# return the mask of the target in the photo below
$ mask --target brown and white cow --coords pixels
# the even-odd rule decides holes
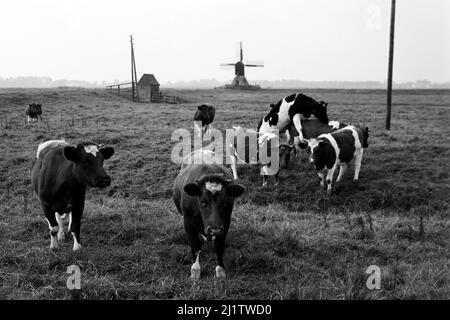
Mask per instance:
[[[308,140],[308,145],[311,150],[310,159],[310,163],[313,164],[321,180],[320,184],[323,188],[326,179],[327,187],[327,193],[331,192],[332,181],[335,170],[339,165],[340,169],[336,183],[341,180],[348,164],[354,160],[355,168],[354,181],[358,180],[364,148],[368,147],[369,128],[361,128],[350,125],[329,134],[322,134],[317,138]]]
[[[64,241],[63,216],[69,213],[69,230],[72,234],[74,242],[73,251],[81,249],[80,232],[81,217],[83,213],[86,189],[92,187],[104,188],[110,185],[111,179],[106,173],[103,167],[103,161],[110,158],[114,153],[114,148],[101,146],[91,142],[80,143],[76,146],[70,145],[65,140],[50,140],[39,145],[37,152],[37,160],[33,166],[31,179],[33,188],[39,198],[43,212],[49,225],[51,240],[50,249],[58,249],[58,241]]]
[[[201,274],[201,270],[199,258],[203,243],[207,241],[212,240],[216,252],[217,264],[215,271],[216,277],[223,278],[226,276],[223,258],[226,237],[231,223],[231,216],[234,204],[234,199],[243,194],[245,188],[241,185],[234,182],[231,172],[225,167],[219,164],[194,164],[184,163],[183,168],[174,181],[173,194],[175,204],[178,210],[183,215],[184,227],[190,244],[194,262],[191,268],[191,278],[195,280],[199,279]]]

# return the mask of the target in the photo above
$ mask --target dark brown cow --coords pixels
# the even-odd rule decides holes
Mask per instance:
[[[215,271],[216,277],[222,278],[226,276],[223,258],[226,237],[230,226],[232,212],[234,204],[234,199],[242,194],[246,190],[243,186],[234,182],[232,174],[227,168],[222,165],[214,164],[186,164],[174,181],[173,194],[175,204],[179,212],[183,215],[184,227],[188,237],[191,248],[194,263],[191,268],[191,278],[195,280],[200,279],[201,269],[199,259],[201,249],[204,242],[208,240],[212,240],[215,248],[217,259],[217,265]]]
[[[194,121],[199,122],[201,122],[202,128],[201,130],[199,127],[196,128],[199,132],[200,137],[201,136],[206,133],[207,130],[209,126],[213,121],[215,116],[215,109],[213,106],[204,104],[199,106],[194,116]]]
[[[43,212],[49,225],[51,240],[50,249],[58,249],[58,241],[63,241],[64,235],[62,215],[69,214],[69,230],[72,234],[74,240],[73,251],[81,249],[80,234],[81,217],[83,213],[86,189],[90,187],[104,188],[110,185],[111,179],[106,173],[103,167],[103,161],[110,158],[114,153],[114,149],[110,147],[105,147],[89,142],[83,143],[73,146],[62,140],[50,140],[39,145],[37,153],[37,160],[33,168],[31,179],[33,188],[39,198]]]
[[[38,119],[42,121],[42,105],[40,104],[32,103],[31,105],[30,103],[26,110],[27,119],[27,123],[29,124],[32,118],[33,120],[33,122],[38,120]]]

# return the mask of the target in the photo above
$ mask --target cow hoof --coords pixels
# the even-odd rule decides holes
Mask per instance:
[[[81,244],[77,243],[74,243],[73,248],[74,253],[76,251],[78,251],[82,249],[82,248]]]
[[[354,183],[358,183],[360,181],[358,179],[354,179],[353,181]]]
[[[201,270],[200,265],[193,264],[191,268],[191,274],[190,278],[195,281],[200,279],[201,274]]]
[[[216,266],[215,273],[216,273],[216,277],[219,278],[226,278],[226,276],[225,269],[219,266]]]

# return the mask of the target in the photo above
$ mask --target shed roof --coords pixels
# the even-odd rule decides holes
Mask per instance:
[[[153,74],[143,74],[141,78],[138,82],[138,86],[144,86],[159,85],[158,81],[156,79]]]

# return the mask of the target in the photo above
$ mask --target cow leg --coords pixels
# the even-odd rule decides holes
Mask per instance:
[[[64,224],[63,220],[65,217],[65,213],[62,217],[58,212],[55,212],[55,217],[58,224],[59,229],[58,231],[57,238],[58,242],[64,242],[65,238],[64,228]]]
[[[225,278],[226,276],[223,260],[223,256],[225,245],[225,236],[220,236],[222,237],[216,237],[214,241],[214,247],[216,252],[217,260],[217,265],[215,269],[216,277],[219,278]]]
[[[340,169],[339,174],[337,178],[336,182],[340,182],[347,168],[347,165],[346,164],[342,164],[341,166],[340,164]]]
[[[320,171],[322,172],[318,172],[318,175],[320,179],[320,186],[323,188],[325,184],[325,175],[324,171]]]
[[[191,274],[190,278],[194,280],[200,279],[201,273],[201,268],[199,260],[199,257],[203,243],[202,234],[186,220],[184,220],[184,228],[187,235],[191,247],[191,251],[193,258],[194,262],[191,267]]]
[[[42,208],[47,221],[49,226],[49,231],[51,238],[50,249],[53,250],[58,249],[58,245],[57,236],[59,228],[58,225],[57,221],[55,217],[55,212],[51,210],[49,206],[41,204]]]
[[[30,120],[31,120],[30,116],[27,116],[27,124],[30,124]]]
[[[81,212],[78,212],[74,211],[70,213],[69,219],[69,232],[71,232],[74,242],[73,247],[73,251],[77,251],[81,249],[82,248],[80,240],[80,236],[81,218]]]
[[[334,175],[335,170],[337,166],[335,165],[330,169],[328,170],[326,178],[327,186],[327,193],[331,193],[332,180]]]
[[[274,176],[274,184],[276,187],[279,183],[279,170]]]
[[[267,186],[268,182],[268,180],[267,175],[263,175],[263,179],[262,186]]]
[[[299,134],[299,138],[301,142],[306,143],[307,143],[303,135],[301,122],[301,118],[300,114],[295,114],[293,118],[293,122],[295,127],[297,130]]]
[[[363,149],[361,149],[356,151],[355,160],[355,172],[353,181],[358,181],[359,174],[362,160],[363,153]]]
[[[195,262],[194,263],[191,267],[191,274],[190,278],[193,280],[199,280],[201,275],[201,267],[199,261],[199,256],[201,251],[199,251],[194,254],[195,258]]]

